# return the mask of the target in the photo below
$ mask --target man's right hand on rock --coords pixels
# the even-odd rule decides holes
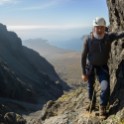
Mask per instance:
[[[84,82],[88,81],[88,76],[86,75],[82,75],[82,79]]]

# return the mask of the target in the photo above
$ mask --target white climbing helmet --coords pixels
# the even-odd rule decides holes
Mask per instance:
[[[100,17],[96,17],[93,21],[93,27],[96,26],[105,26],[106,28],[106,22],[104,18]]]

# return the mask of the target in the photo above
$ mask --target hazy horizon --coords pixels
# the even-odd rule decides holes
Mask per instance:
[[[84,35],[89,33],[92,29],[91,27],[82,28],[78,28],[64,29],[25,29],[17,30],[13,30],[11,27],[7,26],[7,29],[10,31],[14,31],[23,41],[29,39],[35,39],[40,38],[48,40],[49,42],[54,41],[65,41],[76,38],[80,38]]]
[[[79,51],[81,50],[83,41],[82,40],[83,35],[89,34],[90,31],[91,33],[92,28],[90,27],[86,27],[88,28],[81,28],[65,29],[32,29],[28,30],[30,29],[23,30],[23,32],[24,33],[20,33],[20,31],[22,32],[22,30],[19,30],[14,31],[22,40],[22,42],[25,46],[25,43],[23,43],[27,40],[32,39],[36,40],[34,39],[42,39],[48,41],[48,43],[59,48],[61,48],[69,50]],[[8,30],[12,31],[11,28],[12,27],[7,27]],[[42,31],[42,36],[41,34]]]

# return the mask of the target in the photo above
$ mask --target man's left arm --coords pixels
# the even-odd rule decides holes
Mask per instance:
[[[114,40],[117,40],[121,38],[124,38],[124,31],[119,31],[121,32],[113,32],[109,33],[109,38],[112,43]]]

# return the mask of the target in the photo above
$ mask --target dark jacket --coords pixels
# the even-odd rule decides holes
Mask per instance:
[[[88,60],[91,65],[100,66],[107,64],[109,56],[109,54],[111,47],[111,43],[115,40],[121,38],[123,38],[124,36],[124,32],[119,32],[117,33],[106,33],[103,39],[99,40],[93,37],[93,39],[90,35],[85,37],[84,42],[84,48],[82,52],[81,62],[82,66],[82,72],[85,76],[86,72],[85,68],[86,66],[86,64],[87,58]]]

